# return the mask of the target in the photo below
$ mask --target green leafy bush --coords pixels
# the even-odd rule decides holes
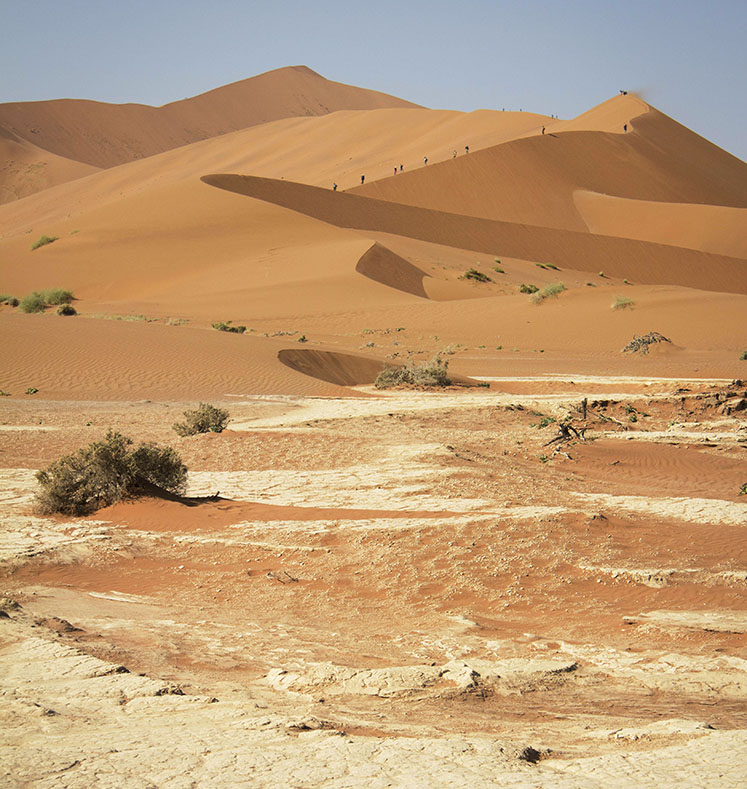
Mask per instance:
[[[526,284],[522,283],[519,287],[519,293],[532,294],[538,292],[539,290],[538,286],[531,284]]]
[[[129,448],[133,440],[111,429],[104,440],[93,443],[55,461],[47,469],[37,472],[36,477],[41,490],[37,494],[37,503],[42,513],[60,513],[68,515],[85,515],[124,499],[152,492],[152,485],[178,495],[186,490],[187,470],[178,454],[170,447],[161,448],[151,443],[140,444],[134,451]]]
[[[6,294],[2,294],[0,297],[0,304],[7,304],[12,307],[17,307],[19,304],[19,300],[11,295]]]
[[[428,362],[409,362],[402,367],[393,368],[389,367],[384,369],[377,377],[374,386],[379,389],[388,388],[402,385],[419,386],[447,386],[451,384],[451,380],[448,375],[448,360],[444,360],[438,354]]]
[[[246,326],[235,326],[231,325],[232,321],[227,321],[225,322],[217,322],[212,324],[213,328],[219,331],[243,334],[246,330]]]
[[[230,417],[228,411],[217,408],[210,404],[201,402],[197,409],[184,411],[185,422],[173,424],[173,429],[181,436],[189,436],[204,433],[213,432],[220,433],[225,429]]]
[[[20,302],[20,310],[25,313],[39,313],[44,311],[46,307],[46,302],[40,293],[34,291],[33,293],[23,298]]]
[[[562,292],[566,289],[564,283],[555,283],[553,284],[549,284],[542,289],[532,295],[531,299],[533,303],[538,304],[542,303],[547,298],[557,297]]]
[[[32,244],[31,249],[32,251],[37,249],[41,247],[52,243],[57,240],[58,240],[58,236],[51,236],[42,235],[37,241]]]

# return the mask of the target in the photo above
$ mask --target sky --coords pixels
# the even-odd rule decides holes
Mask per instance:
[[[0,102],[77,98],[162,105],[282,66],[305,65],[332,80],[390,93],[425,106],[469,111],[475,109],[522,109],[569,119],[626,89],[733,154],[747,160],[745,81],[747,76],[747,0],[398,0],[276,0],[272,2],[245,0],[75,0],[0,0]]]

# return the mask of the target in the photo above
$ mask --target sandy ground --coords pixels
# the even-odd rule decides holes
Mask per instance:
[[[243,781],[258,785],[563,786],[741,785],[744,781],[745,719],[747,503],[737,494],[747,475],[745,411],[723,415],[724,405],[747,393],[722,381],[588,377],[573,384],[559,376],[522,377],[523,395],[500,391],[402,392],[360,398],[246,397],[225,401],[233,418],[226,433],[178,439],[170,428],[186,404],[174,402],[84,403],[6,399],[2,404],[2,581],[4,618],[0,620],[5,784],[11,786],[231,785]],[[196,508],[156,499],[119,504],[82,519],[40,517],[33,512],[34,469],[103,433],[105,426],[178,448],[190,468],[190,494],[221,494]],[[587,439],[546,446],[568,414]]]
[[[7,164],[0,177],[0,362],[0,784],[20,787],[357,786],[728,787],[746,784],[747,570],[747,388],[746,165],[632,95],[618,96],[569,121],[525,113],[434,111],[328,80],[295,66],[160,108],[63,101],[0,106],[0,142]],[[82,518],[41,516],[35,508],[35,471],[110,430],[177,448],[188,465],[191,503],[154,498],[123,502]],[[379,371],[439,355],[456,382],[443,391],[374,389]],[[226,407],[232,418],[225,432],[180,439],[171,426],[202,399]],[[72,289],[77,316],[26,314],[9,299],[49,288]],[[665,337],[643,353],[622,350],[649,331]],[[42,233],[56,239],[32,250]]]

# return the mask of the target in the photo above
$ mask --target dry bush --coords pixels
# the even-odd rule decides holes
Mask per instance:
[[[567,288],[565,286],[562,282],[549,284],[542,289],[532,294],[531,301],[536,304],[539,304],[548,298],[556,297]]]
[[[611,306],[611,309],[616,310],[630,308],[634,306],[635,302],[631,298],[623,296],[616,296],[614,301]]]
[[[210,404],[201,402],[197,409],[184,411],[185,422],[179,423],[174,423],[173,428],[177,434],[184,437],[204,433],[213,432],[220,433],[225,429],[230,417],[228,411],[217,408]]]
[[[37,249],[41,247],[52,243],[58,239],[57,235],[51,237],[43,234],[37,241],[32,244],[31,249],[32,251]]]
[[[380,389],[398,386],[447,386],[451,384],[451,380],[448,375],[448,360],[444,360],[438,354],[428,362],[409,362],[402,367],[394,368],[385,368],[376,378],[375,387]]]
[[[131,451],[132,439],[110,429],[104,440],[93,443],[57,460],[44,470],[37,472],[36,477],[41,489],[37,495],[38,508],[44,513],[61,513],[67,515],[85,515],[124,499],[152,492],[153,486],[175,494],[181,494],[186,490],[187,470],[176,451],[168,447],[161,448],[152,443],[143,443]]]
[[[225,332],[242,334],[246,332],[246,326],[238,325],[240,326],[234,326],[231,321],[222,321],[218,322],[212,323],[212,327],[217,330]]]

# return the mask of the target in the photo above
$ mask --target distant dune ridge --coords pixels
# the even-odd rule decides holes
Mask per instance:
[[[0,104],[0,127],[16,136],[52,153],[97,167],[105,168],[146,157],[201,140],[278,119],[300,116],[317,116],[345,109],[357,110],[390,107],[417,107],[410,102],[378,92],[330,81],[305,66],[296,66],[278,69],[224,86],[196,96],[157,107],[137,104],[112,104],[74,99]]]
[[[634,334],[656,330],[675,338],[679,349],[656,363],[683,366],[690,348],[722,354],[710,369],[737,376],[728,362],[745,348],[744,315],[747,310],[747,165],[632,95],[617,96],[569,121],[529,113],[431,110],[385,95],[328,81],[304,67],[281,69],[160,108],[67,101],[0,105],[0,201],[0,292],[21,296],[39,288],[61,286],[74,290],[80,315],[117,313],[188,319],[191,344],[210,337],[201,353],[200,391],[299,392],[304,372],[317,377],[316,392],[361,382],[382,366],[384,350],[398,363],[406,359],[408,342],[424,354],[452,344],[482,348],[530,345],[552,354],[573,348],[574,359],[618,353]],[[85,364],[86,351],[73,347],[45,353],[47,378],[60,393],[62,379],[79,395],[117,397],[119,392],[181,396],[189,375],[152,376],[123,337],[150,337],[167,361],[169,334],[183,329],[108,322],[105,335],[122,357],[119,369],[102,345]],[[35,342],[41,348],[56,331],[45,317],[22,317],[0,307],[5,334],[4,369],[27,370]],[[232,376],[221,369],[219,347],[234,364],[249,339],[201,331],[217,320],[232,320],[254,329],[253,349],[272,339],[272,350],[256,354],[253,374]],[[518,292],[523,282],[542,286],[563,281],[566,292],[539,308]],[[475,265],[493,281],[478,285],[462,276]],[[476,357],[470,376],[505,362]],[[70,366],[88,369],[93,383],[72,382]],[[115,369],[130,370],[140,384],[117,385]],[[623,287],[634,308],[610,312]],[[30,245],[43,234],[60,239],[33,252]],[[86,334],[83,327],[65,329],[74,345]],[[609,369],[636,363],[608,356]],[[375,326],[389,327],[389,334],[360,335]],[[394,337],[395,326],[413,333]]]

